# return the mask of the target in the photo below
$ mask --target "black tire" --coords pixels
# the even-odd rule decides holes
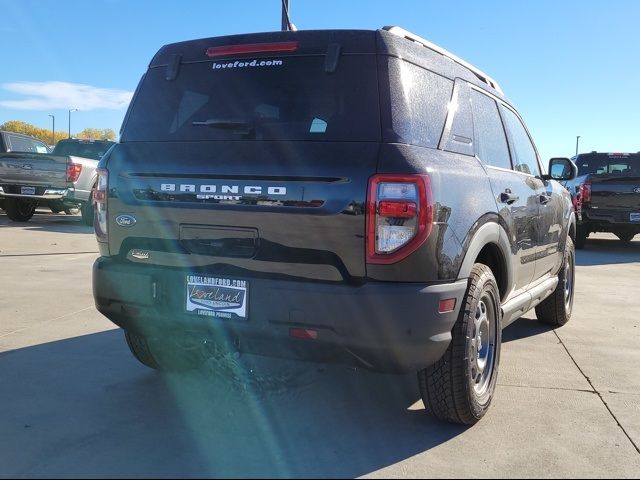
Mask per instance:
[[[199,348],[186,348],[168,342],[164,342],[160,339],[156,338],[149,338],[139,334],[129,331],[125,331],[125,338],[128,346],[134,357],[144,365],[152,369],[166,371],[179,372],[198,369],[205,362],[207,358]]]
[[[572,311],[575,287],[575,251],[572,239],[567,237],[564,256],[564,260],[558,275],[559,281],[557,286],[553,293],[537,306],[535,308],[537,317],[540,322],[556,327],[565,325],[570,319]]]
[[[80,211],[81,213],[83,223],[88,226],[94,226],[94,207],[93,202],[89,201],[83,204]]]
[[[57,214],[63,211],[64,210],[64,206],[59,202],[56,202],[54,201],[49,203],[49,208],[51,209],[52,213]]]
[[[37,205],[35,201],[15,198],[6,198],[4,208],[7,214],[10,219],[17,222],[25,222],[31,219],[35,212]]]
[[[481,264],[475,264],[472,270],[467,289],[458,318],[452,330],[452,341],[442,358],[435,364],[417,373],[422,399],[427,411],[439,419],[451,422],[471,425],[476,423],[485,415],[492,401],[497,379],[501,346],[501,314],[499,290],[493,274],[488,266]],[[485,342],[481,341],[485,332]],[[480,349],[476,348],[480,341]]]
[[[620,241],[625,242],[629,242],[634,238],[635,234],[634,232],[616,232],[615,234],[619,239]]]
[[[575,245],[575,249],[584,249],[585,247],[586,241],[589,234],[582,226],[577,226],[576,231]]]
[[[161,368],[152,354],[147,341],[145,337],[141,336],[129,331],[124,332],[127,344],[134,357],[144,365],[150,368],[158,370]]]

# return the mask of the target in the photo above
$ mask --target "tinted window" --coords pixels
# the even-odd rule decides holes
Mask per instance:
[[[99,160],[113,143],[111,142],[72,141],[65,141],[63,140],[57,143],[53,151],[55,155],[75,156]]]
[[[477,155],[484,164],[507,169],[511,169],[511,166],[508,147],[503,126],[499,114],[496,102],[491,98],[475,90],[471,90],[473,118]]]
[[[640,155],[636,154],[617,154],[613,155],[607,154],[588,154],[584,155],[579,155],[576,161],[579,175],[592,174],[623,174],[640,175]]]
[[[121,141],[278,140],[342,141],[380,141],[380,132],[376,64],[375,56],[342,56],[335,73],[325,72],[325,56],[315,57],[284,57],[278,60],[264,59],[252,60],[212,61],[183,64],[176,79],[167,81],[165,67],[151,68],[147,73],[132,106]]]
[[[441,137],[453,88],[453,82],[429,71],[399,59],[390,58],[389,62],[391,121],[391,126],[396,138],[387,140],[410,144],[436,148]]]
[[[18,152],[41,153],[48,153],[49,151],[47,145],[43,142],[23,136],[7,134],[6,138],[7,142],[7,148],[9,151]]]
[[[475,153],[473,142],[474,135],[473,130],[472,109],[469,95],[471,91],[465,82],[456,80],[454,92],[448,108],[448,115],[442,142],[441,148],[447,151],[473,156]]]
[[[540,170],[538,164],[536,151],[525,128],[519,118],[511,110],[501,106],[505,121],[506,126],[510,135],[511,145],[514,152],[514,169],[518,171],[536,176],[540,175]]]

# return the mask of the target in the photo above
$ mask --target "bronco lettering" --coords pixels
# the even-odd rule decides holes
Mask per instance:
[[[173,192],[177,191],[184,192],[197,192],[208,194],[219,193],[225,193],[238,194],[241,187],[237,185],[222,185],[208,184],[197,186],[193,184],[182,184],[164,183],[160,185],[160,191],[165,192]],[[263,187],[259,186],[245,186],[241,188],[244,194],[259,195],[263,194]],[[286,195],[287,191],[287,188],[283,186],[270,186],[266,188],[269,195]]]

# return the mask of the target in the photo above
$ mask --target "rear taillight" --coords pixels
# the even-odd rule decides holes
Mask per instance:
[[[70,163],[67,166],[66,174],[67,178],[67,182],[72,182],[72,183],[77,181],[81,173],[82,169],[82,164]]]
[[[591,183],[584,183],[580,185],[579,190],[579,197],[578,202],[582,204],[587,203],[591,201]]]
[[[108,241],[107,218],[107,199],[108,177],[108,170],[100,168],[97,171],[97,182],[95,190],[93,191],[94,213],[94,227],[97,239],[104,242]]]
[[[367,262],[375,264],[389,264],[397,262],[405,258],[422,245],[431,232],[433,217],[433,205],[429,177],[425,175],[402,175],[384,174],[374,176],[370,179],[367,210]]]

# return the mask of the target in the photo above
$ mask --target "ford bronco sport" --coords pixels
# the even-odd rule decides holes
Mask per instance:
[[[259,354],[347,362],[379,371],[416,371],[426,409],[439,418],[472,425],[487,412],[497,382],[502,328],[535,306],[539,320],[558,327],[569,320],[573,303],[575,217],[568,192],[556,181],[575,177],[575,165],[568,159],[552,159],[548,175],[521,119],[492,78],[446,51],[396,26],[373,31],[303,31],[236,35],[166,45],[155,55],[135,94],[122,126],[120,142],[100,161],[95,203],[95,227],[101,255],[92,269],[96,308],[123,329],[132,355],[150,368],[171,369],[193,365],[208,358],[213,345]]]

